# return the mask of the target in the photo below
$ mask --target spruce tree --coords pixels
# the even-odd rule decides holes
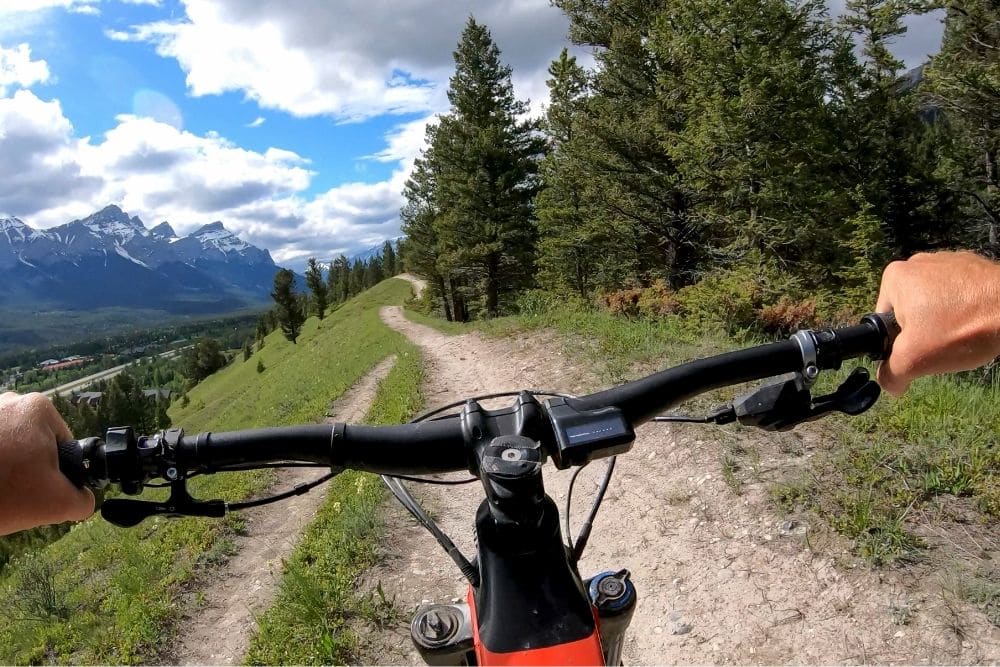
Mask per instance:
[[[430,298],[441,302],[445,317],[449,321],[453,320],[453,313],[444,275],[438,263],[441,251],[435,220],[441,213],[436,203],[435,158],[433,152],[437,129],[437,125],[428,125],[425,134],[426,146],[417,160],[404,188],[405,203],[400,212],[402,230],[406,236],[406,242],[398,256],[407,270],[425,278],[428,282]]]
[[[501,296],[531,284],[535,237],[533,199],[538,186],[537,171],[543,145],[533,122],[520,120],[527,110],[526,104],[514,97],[510,68],[501,62],[500,52],[486,27],[469,18],[454,54],[456,68],[448,92],[451,111],[441,118],[433,149],[436,182],[435,199],[441,214],[434,219],[441,249],[439,262],[446,273],[461,283],[465,293],[482,300],[486,316],[498,315]]]
[[[664,13],[664,3],[653,3],[646,0],[621,0],[611,3],[588,0],[554,0],[570,17],[570,35],[575,43],[594,49],[597,66],[590,76],[590,95],[579,123],[577,149],[568,153],[564,170],[579,173],[595,225],[601,225],[607,239],[602,248],[604,255],[593,277],[596,288],[616,288],[629,279],[667,279],[674,287],[691,282],[699,270],[708,243],[699,220],[690,214],[690,194],[668,150],[670,143],[668,133],[682,126],[684,119],[679,110],[683,90],[664,91],[657,83],[669,73],[670,60],[658,57],[651,47],[651,31]]]
[[[386,277],[391,277],[400,272],[397,268],[396,255],[392,241],[386,240],[383,245],[382,251],[383,271]]]
[[[948,4],[944,38],[939,53],[934,56],[927,72],[932,101],[939,106],[960,132],[965,143],[973,149],[973,157],[955,171],[956,181],[954,186],[970,203],[970,213],[980,230],[977,245],[995,252],[1000,251],[1000,146],[1000,30],[1000,5],[994,0],[956,0]]]
[[[589,185],[586,171],[580,168],[581,160],[585,159],[587,147],[581,143],[580,127],[587,97],[586,73],[564,48],[559,58],[550,65],[548,82],[550,101],[543,127],[549,139],[550,151],[542,163],[543,188],[537,196],[538,240],[538,281],[545,288],[559,292],[572,291],[584,298],[589,296],[595,284],[600,282],[600,266],[605,256],[608,243],[607,227],[589,204]]]
[[[661,122],[669,152],[693,200],[693,211],[729,260],[795,265],[801,272],[822,276],[839,233],[830,218],[840,214],[839,201],[828,200],[826,160],[836,144],[827,96],[830,86],[827,57],[832,31],[824,16],[825,8],[821,0],[788,3],[784,0],[699,0],[669,5],[651,33],[650,48],[664,68],[657,82],[658,97],[671,104],[671,115]],[[683,122],[677,125],[673,114],[679,114]]]
[[[305,275],[307,285],[312,294],[312,302],[313,308],[320,320],[324,318],[326,310],[328,306],[328,290],[327,283],[323,280],[322,270],[317,262],[315,258],[309,258]]]
[[[271,296],[276,305],[275,311],[278,323],[285,338],[294,344],[299,336],[305,318],[295,291],[295,277],[293,272],[287,269],[279,269],[275,276],[273,289]]]
[[[942,237],[950,236],[955,217],[953,199],[937,171],[935,161],[924,156],[924,147],[929,135],[935,134],[923,116],[926,112],[912,82],[902,76],[903,63],[889,50],[893,40],[906,33],[905,20],[913,11],[912,3],[901,0],[849,0],[842,22],[849,34],[862,45],[862,62],[844,58],[839,62],[849,70],[840,91],[840,120],[837,133],[841,156],[829,165],[849,180],[844,185],[857,184],[853,201],[859,206],[847,215],[849,229],[855,219],[878,218],[883,229],[884,244],[890,248],[889,255],[905,255],[940,244]],[[847,262],[857,262],[857,256],[852,256]]]

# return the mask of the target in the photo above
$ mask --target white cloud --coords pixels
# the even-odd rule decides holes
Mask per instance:
[[[162,56],[175,58],[186,74],[188,88],[195,97],[238,91],[264,108],[283,110],[295,116],[329,115],[343,121],[356,121],[384,114],[436,112],[448,107],[444,92],[453,67],[452,53],[465,21],[471,13],[488,26],[517,75],[515,83],[522,98],[528,91],[537,103],[544,98],[545,69],[565,43],[567,21],[560,10],[541,0],[504,2],[479,0],[463,3],[459,11],[453,3],[425,0],[402,3],[373,3],[368,0],[302,0],[296,3],[254,2],[247,0],[184,0],[185,20],[152,22],[109,34],[112,38],[151,42]]]
[[[86,175],[79,161],[80,141],[73,137],[73,129],[57,101],[45,102],[27,90],[18,90],[10,98],[0,98],[0,166],[0,213],[30,215],[50,206],[74,201],[90,199],[100,187],[102,180]]]
[[[29,90],[18,90],[12,97],[0,99],[0,185],[0,214],[20,216],[35,227],[51,227],[89,214],[112,201],[149,223],[166,219],[182,234],[216,218],[251,242],[270,249],[278,260],[298,266],[309,256],[329,257],[366,248],[398,233],[398,213],[405,173],[401,168],[381,183],[345,183],[313,198],[304,197],[314,175],[309,168],[309,160],[287,149],[272,147],[262,152],[243,148],[215,133],[197,135],[152,118],[129,115],[118,116],[116,126],[99,138],[76,136],[58,101],[44,101]]]
[[[256,119],[246,125],[246,127],[251,128],[256,128],[262,126],[266,121],[265,117],[259,116]]]
[[[35,12],[48,9],[56,8],[60,8],[78,11],[83,7],[91,7],[96,9],[95,5],[98,4],[99,0],[4,0],[0,7],[0,16],[7,14],[13,14]]]
[[[0,45],[0,97],[4,97],[8,87],[16,85],[20,87],[27,88],[37,83],[44,83],[50,79],[50,73],[47,63],[43,60],[31,60],[30,45],[23,43],[11,49],[7,49]]]
[[[407,171],[414,160],[425,146],[425,140],[427,125],[437,120],[435,114],[396,126],[386,136],[387,145],[384,149],[372,155],[366,157],[375,161],[388,163],[397,162],[404,164]]]
[[[74,4],[68,6],[67,10],[71,13],[83,15],[98,16],[102,13],[96,5],[90,4]]]
[[[155,7],[160,7],[162,4],[162,0],[120,0],[123,4],[134,5],[145,5]]]

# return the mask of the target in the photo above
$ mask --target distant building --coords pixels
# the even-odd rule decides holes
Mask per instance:
[[[173,393],[171,390],[163,388],[153,388],[151,389],[144,389],[143,392],[144,397],[148,400],[161,401],[169,401],[171,398]]]
[[[40,368],[45,369],[53,365],[61,363],[59,359],[48,359],[39,363],[38,366]]]
[[[77,357],[73,358],[69,358],[53,363],[49,363],[43,362],[41,369],[47,371],[56,371],[81,366],[85,364],[89,361],[89,358]]]
[[[103,392],[82,392],[73,395],[71,401],[74,405],[78,405],[81,403],[85,403],[90,407],[95,408],[99,406],[103,398]]]

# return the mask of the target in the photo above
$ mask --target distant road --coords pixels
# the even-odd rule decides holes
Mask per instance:
[[[129,367],[137,363],[138,360],[108,369],[74,381],[65,384],[49,390],[42,392],[45,396],[52,396],[57,393],[62,394],[66,394],[99,381],[113,377]],[[170,350],[159,354],[158,357],[173,358],[189,346],[175,350]]]

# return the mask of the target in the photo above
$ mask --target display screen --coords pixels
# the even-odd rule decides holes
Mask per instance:
[[[565,434],[570,444],[581,444],[619,437],[627,433],[626,425],[619,415],[565,427]]]

